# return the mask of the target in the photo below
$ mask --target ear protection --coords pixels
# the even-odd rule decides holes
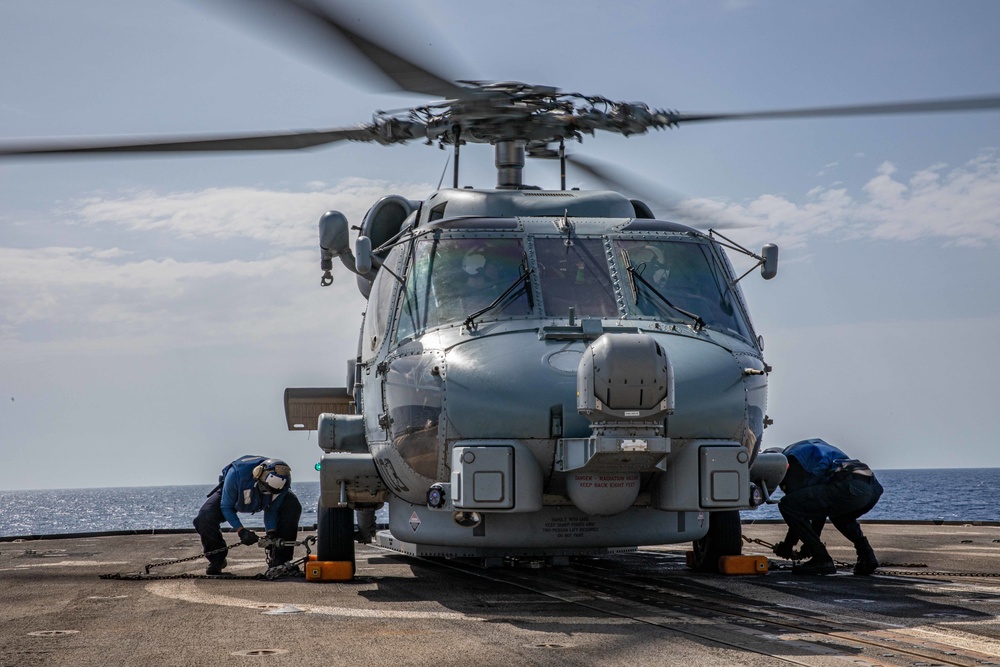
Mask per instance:
[[[290,478],[290,468],[287,464],[271,462],[270,466],[268,465],[269,461],[264,461],[253,469],[252,474],[253,479],[257,482],[258,489],[262,492],[267,493],[276,493],[285,487]]]

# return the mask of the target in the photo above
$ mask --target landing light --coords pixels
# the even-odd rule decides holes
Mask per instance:
[[[434,509],[438,509],[444,506],[446,502],[446,496],[445,489],[439,484],[435,484],[428,489],[427,496],[427,505]]]

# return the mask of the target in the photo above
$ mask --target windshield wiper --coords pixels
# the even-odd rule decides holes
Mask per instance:
[[[482,315],[497,307],[510,293],[522,283],[528,283],[528,288],[527,290],[529,302],[531,302],[529,276],[533,270],[529,269],[523,273],[502,293],[490,304],[468,316],[464,322],[464,326],[470,331],[474,328],[475,320]]]
[[[525,291],[529,306],[529,310],[534,311],[534,300],[532,292],[532,286],[529,274],[531,273],[526,253],[522,255],[522,261],[521,266],[525,280]]]
[[[634,304],[637,304],[638,300],[638,293],[637,291],[633,273],[634,269],[627,249],[621,247],[621,250],[624,261],[627,276],[633,296]]]
[[[665,304],[676,312],[680,313],[694,322],[693,327],[696,332],[699,332],[705,328],[705,321],[698,315],[675,305],[662,294],[640,274],[632,264],[627,251],[623,247],[622,252],[625,263],[626,272],[628,276],[633,295],[634,303],[638,305],[638,293],[635,282],[637,280]]]

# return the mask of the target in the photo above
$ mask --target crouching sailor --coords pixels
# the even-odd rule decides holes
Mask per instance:
[[[204,551],[210,563],[205,572],[210,575],[220,575],[226,566],[226,545],[219,525],[225,520],[236,530],[242,545],[254,545],[259,539],[256,533],[242,525],[237,513],[253,513],[263,511],[266,536],[291,542],[296,540],[301,508],[299,500],[290,489],[291,483],[290,467],[280,459],[248,455],[234,461],[223,468],[218,485],[208,496],[193,523],[201,539]],[[291,561],[294,546],[267,549],[267,563],[270,568]]]
[[[798,442],[786,447],[783,452],[788,459],[789,467],[780,486],[785,493],[777,506],[789,529],[785,539],[774,546],[774,551],[780,558],[793,558],[793,548],[800,539],[804,543],[799,555],[812,558],[804,563],[793,566],[793,573],[824,575],[836,573],[836,566],[819,536],[827,518],[854,545],[858,558],[853,574],[863,576],[872,574],[879,565],[874,551],[862,531],[857,519],[871,510],[877,503],[883,492],[883,488],[867,465],[849,457],[844,452],[820,439],[812,439]]]

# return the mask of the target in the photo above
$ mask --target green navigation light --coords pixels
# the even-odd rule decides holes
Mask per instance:
[[[315,470],[317,471],[321,471],[322,463],[321,461],[320,461],[315,464]]]

